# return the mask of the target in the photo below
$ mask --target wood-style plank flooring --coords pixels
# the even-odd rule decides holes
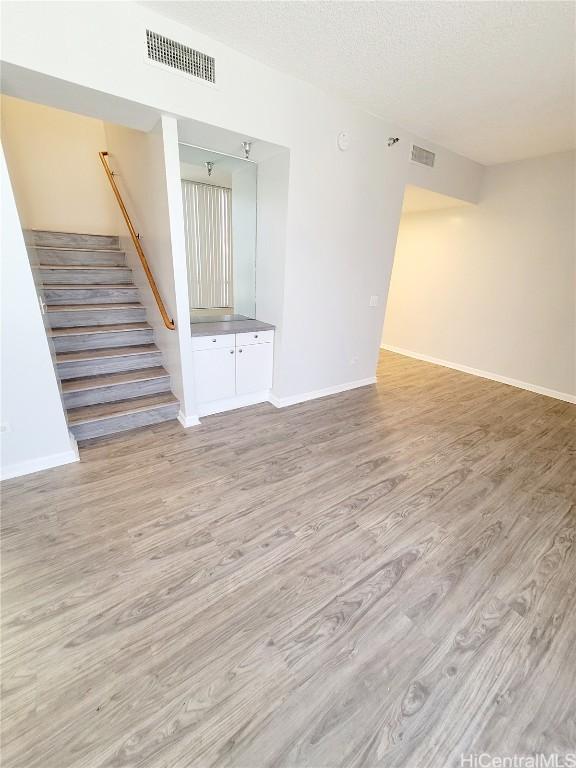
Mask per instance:
[[[460,765],[460,753],[524,754],[576,751],[576,406],[392,354],[382,354],[378,385],[278,410],[267,404],[206,418],[201,427],[186,431],[172,423],[101,440],[82,449],[82,462],[7,482],[3,486],[2,542],[3,610],[3,768],[443,768]]]

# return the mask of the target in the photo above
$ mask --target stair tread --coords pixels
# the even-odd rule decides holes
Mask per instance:
[[[143,309],[143,305],[138,302],[124,302],[122,303],[112,303],[96,304],[92,303],[88,304],[64,304],[60,305],[56,304],[47,304],[47,312],[74,311],[89,311],[110,310],[114,311],[118,309]]]
[[[28,243],[28,247],[33,247],[37,249],[47,250],[70,251],[74,252],[79,251],[84,252],[102,252],[118,254],[122,254],[126,252],[119,248],[105,247],[106,248],[92,247],[79,247],[60,245],[44,245],[33,243]]]
[[[112,265],[104,264],[100,265],[96,264],[84,265],[63,265],[45,264],[39,263],[37,267],[47,270],[82,270],[86,271],[101,270],[123,270],[125,271],[131,269],[127,266],[123,265]]]
[[[62,391],[66,393],[74,391],[81,391],[109,386],[167,377],[168,373],[162,366],[152,367],[134,371],[115,373],[103,374],[91,377],[72,379],[62,382]]]
[[[91,233],[75,232],[59,230],[48,230],[37,228],[30,228],[23,231],[37,234],[60,235],[86,237],[103,238],[117,238],[118,234],[106,233]]]
[[[124,283],[112,284],[114,283],[88,283],[84,284],[78,283],[50,283],[43,287],[47,290],[59,289],[72,290],[84,290],[88,289],[92,290],[111,289],[137,290],[137,288],[134,284]]]
[[[119,332],[149,330],[153,329],[148,323],[142,322],[140,323],[123,323],[95,326],[85,326],[65,328],[50,329],[50,337],[61,336],[108,333],[115,332]]]
[[[80,361],[105,358],[110,357],[119,357],[155,353],[159,352],[157,346],[153,343],[145,345],[139,345],[120,347],[113,347],[93,350],[87,349],[82,351],[64,352],[55,354],[57,363],[73,361]]]
[[[150,409],[178,404],[179,400],[170,392],[122,400],[110,403],[105,403],[70,409],[68,411],[68,420],[70,424],[75,424],[106,419],[114,416],[118,416]]]

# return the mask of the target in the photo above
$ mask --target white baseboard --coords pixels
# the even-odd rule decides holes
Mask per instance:
[[[197,416],[187,416],[181,411],[179,411],[177,418],[181,425],[185,428],[189,428],[195,426],[199,426],[200,422]]]
[[[76,457],[76,461],[80,461],[80,458],[78,446],[76,439],[72,432],[69,432],[69,438],[70,442],[71,450],[74,454]]]
[[[201,404],[198,405],[198,415],[201,417],[215,414],[265,402],[269,402],[270,398],[270,393],[267,389],[266,391],[257,392],[228,399],[224,399]]]
[[[350,390],[367,386],[372,385],[376,383],[376,377],[370,377],[365,379],[357,380],[339,385],[305,393],[286,397],[278,397],[272,394],[268,400],[276,407],[281,408],[323,397],[336,394]]]
[[[26,461],[17,463],[2,467],[0,477],[1,480],[6,480],[30,474],[79,461],[79,454],[76,441],[72,435],[70,435],[70,450],[63,452]]]
[[[532,392],[564,401],[570,403],[576,403],[576,395],[561,392],[490,372],[443,360],[402,348],[390,345],[384,344],[380,348],[396,353],[413,358],[452,369],[512,386]]]

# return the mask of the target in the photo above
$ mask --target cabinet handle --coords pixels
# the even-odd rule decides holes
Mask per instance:
[[[256,340],[258,338],[258,334],[255,334],[254,337]]]
[[[231,349],[230,352],[230,354],[234,354],[234,350]]]
[[[240,352],[238,353],[242,353],[243,351],[243,350],[241,347],[238,351]]]
[[[212,341],[214,343],[218,340],[215,338],[213,338]]]

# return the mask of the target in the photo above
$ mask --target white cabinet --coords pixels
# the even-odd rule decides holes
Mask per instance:
[[[213,336],[193,337],[194,365],[198,411],[200,416],[240,407],[246,405],[267,400],[272,383],[274,330],[256,332],[245,332],[237,334],[220,334]]]
[[[242,395],[269,390],[272,384],[273,343],[255,343],[237,347],[236,366],[236,395]]]

